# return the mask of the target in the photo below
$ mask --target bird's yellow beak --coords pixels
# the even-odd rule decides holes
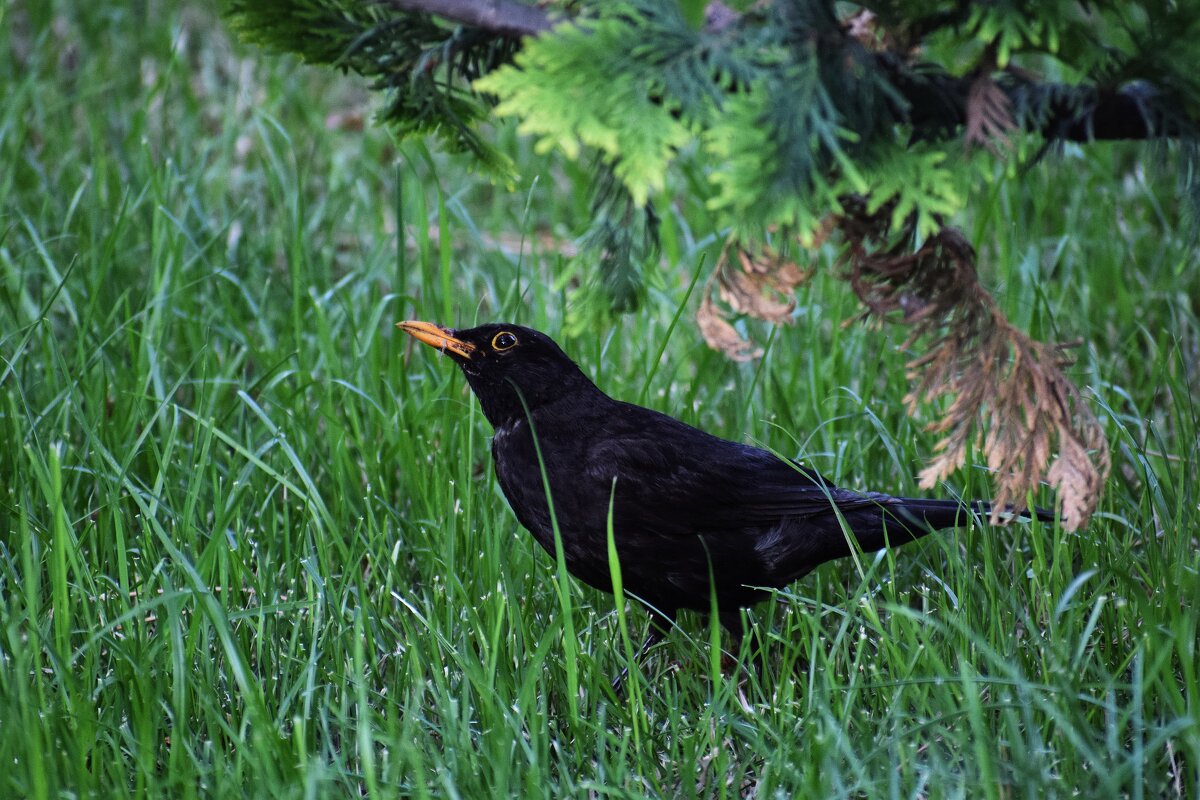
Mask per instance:
[[[448,351],[466,359],[472,358],[476,350],[476,346],[466,341],[454,337],[450,330],[433,323],[420,321],[407,320],[395,324],[398,328],[422,342],[444,352]]]

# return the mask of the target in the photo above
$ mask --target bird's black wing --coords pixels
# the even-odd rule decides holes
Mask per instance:
[[[584,469],[594,478],[609,484],[616,475],[615,511],[619,518],[636,518],[640,528],[663,534],[723,533],[774,525],[785,520],[818,516],[835,517],[835,508],[843,511],[879,503],[885,496],[862,494],[837,487],[813,470],[760,448],[721,439],[667,416],[636,406],[621,404],[620,411],[606,419],[604,435],[593,438]]]

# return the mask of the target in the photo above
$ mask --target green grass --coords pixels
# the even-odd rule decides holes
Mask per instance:
[[[327,114],[361,110],[367,100],[356,83],[236,46],[207,5],[16,3],[0,10],[0,637],[0,795],[18,797],[223,796],[604,797],[1120,797],[1200,796],[1200,517],[1196,255],[1169,169],[1142,168],[1139,149],[1102,146],[1052,155],[1021,182],[981,188],[965,228],[980,246],[984,277],[1014,321],[1038,337],[1085,340],[1072,375],[1090,388],[1111,442],[1115,468],[1097,519],[1079,534],[1040,524],[948,532],[882,556],[827,565],[753,612],[769,668],[742,678],[720,671],[708,626],[693,616],[634,674],[624,701],[606,691],[646,621],[632,606],[623,629],[612,598],[557,579],[554,564],[516,524],[491,475],[487,424],[452,365],[394,331],[392,322],[413,317],[459,324],[504,317],[551,331],[610,394],[647,403],[721,434],[802,455],[836,480],[857,487],[915,494],[915,474],[935,439],[903,411],[903,333],[840,324],[858,310],[825,251],[793,328],[750,328],[771,345],[760,364],[734,365],[703,347],[683,303],[690,283],[718,252],[692,165],[663,200],[667,268],[655,274],[649,304],[635,316],[589,325],[556,241],[568,242],[587,225],[587,195],[577,167],[538,158],[506,128],[497,134],[524,170],[511,194],[468,174],[461,164],[376,130],[327,129]],[[986,496],[987,473],[969,467],[943,491]]]

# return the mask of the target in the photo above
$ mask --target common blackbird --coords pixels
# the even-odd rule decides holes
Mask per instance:
[[[506,322],[456,331],[427,322],[404,321],[397,327],[449,356],[459,365],[493,429],[492,452],[499,483],[518,520],[552,556],[555,551],[553,524],[558,524],[567,569],[578,579],[603,591],[612,591],[607,544],[609,509],[624,588],[648,607],[655,623],[639,654],[660,637],[681,609],[709,612],[714,591],[721,624],[739,640],[743,632],[739,609],[768,598],[767,587],[783,588],[821,564],[852,553],[847,530],[864,552],[906,543],[935,530],[964,524],[970,513],[987,514],[988,503],[906,498],[841,489],[811,469],[760,448],[719,438],[659,412],[611,398],[598,388],[548,335]],[[1053,519],[1046,511],[1034,512],[1041,519]]]

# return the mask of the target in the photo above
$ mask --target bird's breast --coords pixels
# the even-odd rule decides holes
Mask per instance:
[[[492,441],[492,450],[498,482],[517,519],[552,556],[555,551],[554,529],[556,524],[561,534],[565,558],[573,574],[594,586],[605,588],[608,583],[606,547],[606,524],[611,478],[599,486],[585,463],[587,459],[585,437],[577,430],[566,430],[560,425],[541,425],[536,413],[532,430],[539,433],[536,445],[527,420],[498,427]],[[548,432],[546,436],[539,435],[543,426]]]

